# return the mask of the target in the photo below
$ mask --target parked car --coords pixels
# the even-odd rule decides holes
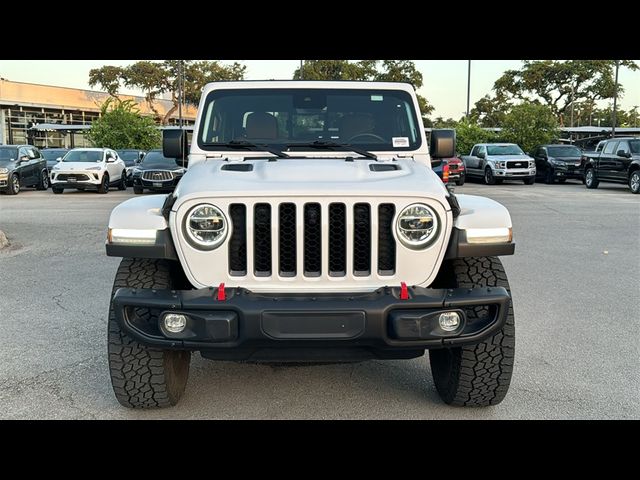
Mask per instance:
[[[452,157],[436,163],[432,167],[434,172],[442,179],[445,184],[452,182],[459,186],[463,185],[465,181],[465,170],[463,162],[457,157]]]
[[[572,145],[554,144],[548,145],[541,145],[535,148],[532,155],[535,159],[536,171],[536,178],[543,180],[548,184],[552,184],[556,179],[563,184],[568,179],[575,179],[582,180],[581,160],[582,154],[580,149]]]
[[[112,209],[107,230],[106,255],[122,258],[114,279],[108,316],[108,366],[116,399],[129,408],[167,407],[177,404],[186,387],[192,350],[212,360],[259,361],[340,362],[370,359],[407,359],[422,357],[429,349],[430,373],[439,396],[448,404],[471,407],[495,405],[505,398],[513,371],[515,342],[514,312],[508,279],[498,256],[514,254],[509,210],[494,200],[473,195],[454,196],[430,169],[430,160],[455,157],[455,130],[433,130],[428,143],[414,89],[409,83],[317,81],[211,82],[204,87],[196,124],[199,130],[188,152],[188,169],[174,193],[131,198]],[[163,130],[163,156],[181,161],[186,156],[184,130]],[[329,119],[339,119],[330,140],[322,140],[312,118],[329,126]],[[391,151],[395,161],[382,160]]]
[[[145,189],[156,191],[169,191],[175,188],[185,172],[185,168],[179,167],[176,163],[176,159],[170,158],[164,156],[162,150],[158,149],[149,151],[145,156],[141,163],[137,164],[132,170],[132,182],[135,194],[142,194]]]
[[[504,180],[521,180],[529,186],[535,182],[536,171],[534,159],[524,153],[518,145],[506,143],[495,143],[491,144],[475,144],[468,156],[462,156],[466,171],[466,176],[482,178],[487,185],[500,184]]]
[[[125,175],[127,186],[133,186],[131,174],[134,166],[141,162],[147,152],[143,150],[133,149],[120,149],[115,152],[117,152],[119,157],[124,161],[125,165]]]
[[[47,165],[47,169],[50,175],[52,169],[64,156],[70,149],[64,148],[46,148],[41,150],[41,155],[45,158]]]
[[[125,165],[114,150],[103,148],[77,148],[71,150],[53,167],[51,177],[52,190],[56,194],[62,194],[65,188],[74,188],[80,190],[94,189],[101,193],[108,193],[110,186],[117,186],[119,190],[126,190],[126,182],[124,173]]]
[[[49,177],[47,169],[46,161],[37,148],[30,145],[2,145],[0,148],[0,191],[11,195],[15,195],[19,193],[21,188],[26,187],[34,186],[39,190],[46,190],[49,185]]]
[[[592,189],[597,188],[600,182],[624,183],[628,185],[633,194],[640,193],[640,137],[623,137],[606,140],[601,152],[583,153],[581,161],[584,172],[584,181],[587,188]]]

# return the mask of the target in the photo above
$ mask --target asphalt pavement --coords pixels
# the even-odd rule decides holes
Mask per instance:
[[[0,419],[160,419],[536,419],[640,419],[640,277],[640,195],[632,195],[626,186],[601,184],[598,190],[588,190],[577,181],[565,184],[525,186],[519,182],[494,186],[467,183],[456,192],[485,195],[506,205],[513,219],[516,255],[502,258],[513,290],[516,325],[516,365],[510,392],[499,406],[477,409],[452,408],[441,402],[434,388],[427,357],[404,361],[371,361],[348,365],[272,366],[207,361],[194,353],[185,394],[179,405],[170,409],[146,411],[123,409],[114,398],[108,376],[106,347],[109,292],[120,259],[105,256],[104,245],[108,215],[114,206],[133,195],[132,190],[101,195],[91,192],[66,191],[63,195],[27,190],[14,197],[0,195],[0,230],[4,230],[13,246],[0,252]]]

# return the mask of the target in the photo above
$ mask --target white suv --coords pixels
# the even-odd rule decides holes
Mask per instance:
[[[56,194],[62,194],[65,188],[75,188],[79,190],[92,189],[97,189],[98,193],[108,193],[110,186],[117,186],[119,190],[126,190],[125,165],[123,161],[114,150],[105,148],[76,148],[68,152],[58,164],[53,167],[51,174],[52,191]]]

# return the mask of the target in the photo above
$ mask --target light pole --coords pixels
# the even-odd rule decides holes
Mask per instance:
[[[300,79],[303,80],[303,60],[300,60]]]
[[[618,83],[618,78],[619,62],[617,59],[615,62],[615,73],[614,96],[613,104],[612,121],[612,138],[616,137],[615,136],[616,123],[617,105]]]
[[[183,125],[182,111],[183,95],[183,60],[179,60],[178,63],[178,101],[179,125],[181,129]]]
[[[573,129],[574,123],[574,86],[572,82],[571,89],[571,126]]]
[[[468,72],[467,93],[467,100],[466,117],[467,121],[469,119],[470,109],[470,88],[471,68],[471,60],[468,60]]]

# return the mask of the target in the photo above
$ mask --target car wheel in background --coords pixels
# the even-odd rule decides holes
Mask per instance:
[[[560,178],[559,177],[558,182],[562,184],[563,183],[565,183],[567,179],[565,178]]]
[[[485,184],[489,185],[493,185],[496,183],[495,180],[493,173],[490,167],[487,166],[485,169],[484,180]]]
[[[54,194],[62,194],[64,190],[63,188],[55,187],[57,186],[52,186],[52,190]]]
[[[459,179],[458,178],[455,182],[457,186],[461,186],[464,185],[465,181],[465,176],[466,175],[462,174]]]
[[[585,184],[588,189],[594,189],[598,187],[599,183],[594,170],[593,168],[589,168],[586,170],[585,177]]]
[[[549,168],[545,176],[545,183],[548,184],[553,184],[554,182],[554,173],[553,169]]]
[[[127,186],[126,184],[126,180],[123,173],[123,175],[121,177],[120,182],[118,185],[118,190],[126,190]]]
[[[532,177],[528,177],[523,179],[524,184],[527,185],[533,185],[535,181],[535,177],[533,175]]]
[[[105,173],[103,176],[102,181],[99,187],[98,188],[98,193],[103,194],[105,194],[109,192],[109,176]]]
[[[43,170],[42,170],[40,175],[40,179],[36,187],[37,190],[47,190],[49,186],[49,178],[48,173],[46,169],[45,169]]]
[[[144,190],[143,187],[135,186],[133,188],[135,194],[142,194]]]
[[[640,170],[637,170],[632,173],[630,177],[629,182],[630,189],[632,193],[636,194],[640,193]]]
[[[14,173],[10,178],[9,183],[9,187],[6,192],[10,195],[16,195],[19,193],[20,189],[20,183],[18,175]]]

